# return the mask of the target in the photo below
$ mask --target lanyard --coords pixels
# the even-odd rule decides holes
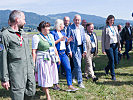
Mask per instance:
[[[20,43],[21,48],[22,47],[22,43],[23,39],[22,35],[21,35],[18,33],[15,34],[19,37]]]
[[[110,30],[113,34],[114,37],[115,34],[113,30],[112,30],[110,26],[108,26]]]
[[[90,37],[91,43],[95,43],[94,37],[92,32],[91,35],[89,32],[88,34]]]
[[[52,45],[52,43],[48,35],[47,34],[48,38],[45,37],[47,36],[45,36],[41,33],[40,33],[48,42],[51,47]]]

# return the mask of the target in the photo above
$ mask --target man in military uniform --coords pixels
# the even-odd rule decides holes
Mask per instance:
[[[11,12],[9,17],[10,25],[10,26],[3,30],[1,34],[0,32],[0,61],[1,83],[2,87],[3,87],[8,90],[9,88],[11,91],[11,96],[12,100],[30,100],[35,93],[35,78],[34,76],[32,56],[29,48],[28,41],[29,40],[24,37],[25,31],[24,33],[23,29],[25,22],[25,16],[23,12],[16,10],[15,10]]]

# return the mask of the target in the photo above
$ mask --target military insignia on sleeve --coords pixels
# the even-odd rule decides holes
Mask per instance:
[[[0,50],[1,52],[4,48],[3,44],[0,44]]]

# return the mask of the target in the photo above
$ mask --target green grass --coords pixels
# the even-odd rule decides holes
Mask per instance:
[[[26,32],[29,34],[36,34],[40,32],[38,32]]]
[[[95,32],[97,36],[101,36],[102,34],[102,30],[94,30],[94,32]]]
[[[89,81],[83,78],[83,83],[84,83],[86,88],[84,89],[80,89],[76,92],[75,93],[71,92],[66,92],[67,86],[66,79],[62,78],[60,78],[60,80],[59,84],[62,90],[60,91],[56,91],[52,89],[49,89],[52,100],[133,100],[133,60],[132,62],[133,56],[133,52],[130,52],[131,58],[130,60],[122,59],[120,63],[115,70],[116,74],[116,81],[112,81],[110,75],[105,76],[104,71],[105,70],[103,70],[106,65],[108,60],[106,56],[101,53],[101,43],[99,43],[99,52],[98,56],[94,58],[94,59],[96,66],[96,70],[95,72],[99,79],[95,84],[90,77]],[[45,94],[40,87],[37,86],[37,90],[34,100],[43,100],[46,98]],[[9,94],[10,94],[9,91],[7,91],[0,86],[0,100],[8,100],[10,99]],[[84,72],[84,60],[82,63],[82,69]],[[72,84],[76,87],[77,87],[77,84]],[[31,45],[31,40],[30,43]]]

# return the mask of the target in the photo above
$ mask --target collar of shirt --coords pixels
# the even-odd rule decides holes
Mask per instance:
[[[130,35],[131,33],[130,27],[129,26],[128,29]]]
[[[77,26],[74,24],[75,25],[75,29],[81,29],[78,27],[81,27],[79,26],[81,25]]]
[[[67,26],[64,26],[64,29],[67,29]]]
[[[94,34],[92,33],[88,33],[90,32],[86,33],[90,36]]]
[[[89,33],[87,34],[90,36],[91,42],[95,42],[94,37],[92,32],[91,34]]]
[[[9,30],[10,32],[15,34],[18,33],[21,35],[21,34],[23,30],[24,29],[21,29],[18,31],[12,29],[10,25],[8,28],[8,32]]]
[[[62,32],[57,32],[59,37],[60,38],[64,36],[60,33]]]

